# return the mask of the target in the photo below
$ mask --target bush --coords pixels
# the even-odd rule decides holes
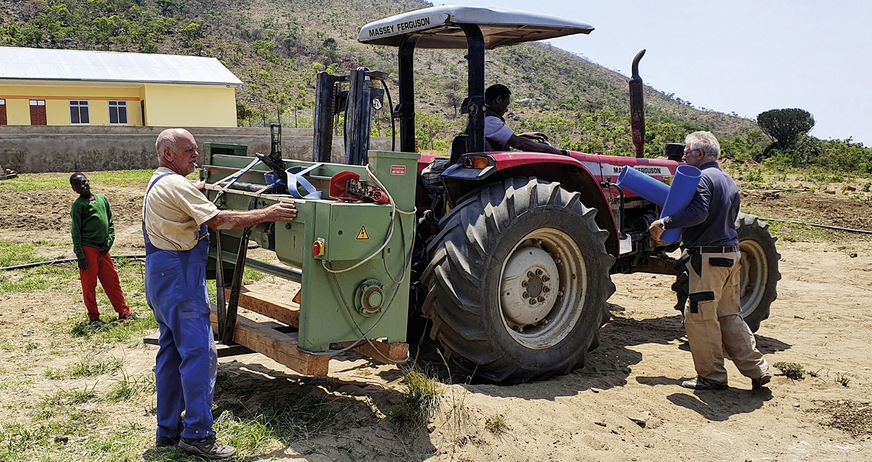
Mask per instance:
[[[772,366],[782,371],[785,376],[793,380],[799,380],[803,379],[806,372],[801,364],[797,363],[787,362],[775,362]]]
[[[853,143],[849,140],[845,141],[831,140],[823,143],[821,155],[818,164],[826,168],[839,171],[862,173],[872,173],[872,149],[866,148],[860,143]]]
[[[768,143],[760,130],[752,130],[745,136],[737,135],[730,139],[719,139],[722,157],[729,158],[741,163],[750,161],[761,162],[764,158],[763,154],[764,148]]]
[[[795,143],[789,146],[783,146],[773,145],[764,152],[767,158],[763,164],[781,168],[790,167],[797,167],[804,166],[818,162],[824,151],[823,146],[823,142],[813,137],[807,136],[801,136]]]

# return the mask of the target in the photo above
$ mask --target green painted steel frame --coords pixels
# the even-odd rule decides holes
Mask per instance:
[[[252,233],[252,239],[264,248],[273,251],[286,268],[248,258],[246,264],[254,269],[301,283],[299,349],[321,352],[329,350],[332,344],[366,338],[406,341],[411,259],[414,235],[414,206],[417,153],[369,151],[369,168],[393,199],[396,206],[357,202],[342,202],[328,198],[330,179],[339,172],[351,171],[360,175],[361,180],[374,185],[366,166],[320,163],[306,177],[322,194],[323,199],[295,199],[287,195],[260,195],[256,197],[255,208],[263,208],[280,201],[295,203],[298,213],[295,221],[257,225]],[[210,186],[246,166],[253,158],[209,153],[203,174]],[[232,190],[226,191],[218,201],[219,209],[247,210],[255,193]],[[241,230],[221,230],[224,262],[235,262],[235,253],[226,251],[237,249]],[[238,182],[265,185],[264,175],[269,169],[261,163],[239,178]],[[370,300],[381,301],[381,308],[372,313],[364,310],[360,291],[378,292]],[[312,246],[317,238],[325,241],[325,255],[314,256]],[[286,168],[314,166],[313,162],[284,160]],[[209,188],[209,197],[214,199],[219,191]]]

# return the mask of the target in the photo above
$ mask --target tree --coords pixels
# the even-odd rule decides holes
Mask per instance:
[[[465,87],[460,80],[454,79],[448,79],[443,85],[443,90],[445,93],[446,102],[454,109],[454,118],[457,118],[457,111],[464,98]]]
[[[179,33],[186,39],[189,46],[197,40],[204,37],[204,22],[201,20],[191,20],[188,24],[180,28]]]
[[[249,127],[250,125],[250,118],[254,115],[254,111],[250,108],[241,103],[237,102],[236,106],[237,112],[237,122],[239,126],[242,126],[242,122],[248,119],[249,121]]]
[[[420,111],[416,111],[416,136],[417,136],[422,148],[429,149],[434,149],[434,142],[436,138],[440,133],[444,133],[447,129],[449,125],[445,119],[441,115]]]
[[[180,13],[183,7],[178,3],[172,0],[157,0],[157,5],[160,9],[162,15],[167,17],[172,16],[176,13]]]
[[[104,16],[96,18],[92,21],[93,29],[94,29],[93,34],[95,41],[104,45],[105,49],[108,50],[115,27],[112,19]]]
[[[802,109],[794,108],[790,109],[774,109],[760,113],[757,117],[757,123],[763,132],[775,139],[777,144],[787,146],[793,144],[800,135],[806,134],[815,126],[815,121],[810,113]]]

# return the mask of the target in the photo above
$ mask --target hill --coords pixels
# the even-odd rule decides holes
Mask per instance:
[[[93,0],[22,0],[0,4],[0,44],[12,46],[83,49],[210,56],[218,58],[245,83],[237,95],[240,125],[263,124],[280,120],[287,125],[306,126],[311,123],[315,75],[323,70],[340,75],[360,66],[396,74],[396,49],[361,45],[356,40],[359,29],[365,23],[395,14],[431,5],[418,0],[385,0],[377,2],[322,0]],[[514,103],[508,115],[516,129],[547,131],[561,147],[618,154],[631,152],[627,78],[547,43],[535,43],[487,52],[487,84],[500,82],[512,87]],[[441,149],[466,123],[456,114],[466,88],[463,52],[420,50],[417,55],[417,110],[422,113],[418,135],[422,148]],[[707,128],[728,139],[755,129],[753,121],[711,111],[698,110],[664,92],[645,87],[648,154],[657,155],[665,142],[681,142],[688,131]],[[385,114],[374,128],[378,132],[391,125]],[[644,79],[644,59],[640,69]]]

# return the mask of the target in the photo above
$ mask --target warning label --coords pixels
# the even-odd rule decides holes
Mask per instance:
[[[356,238],[356,239],[361,240],[367,240],[370,238],[369,237],[365,228],[365,226],[362,226],[362,227]]]
[[[393,175],[405,175],[406,173],[406,167],[402,165],[392,165],[391,167],[390,174]]]

